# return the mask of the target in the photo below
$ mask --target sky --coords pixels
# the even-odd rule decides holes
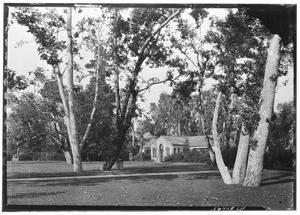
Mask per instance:
[[[27,28],[19,25],[15,24],[10,27],[8,33],[8,68],[14,70],[19,75],[28,76],[29,72],[34,70],[38,67],[42,67],[49,70],[49,74],[51,74],[51,67],[39,58],[37,51],[37,45],[33,42],[33,36],[26,32]],[[291,68],[287,76],[279,79],[275,101],[275,108],[279,102],[280,103],[289,101],[293,99],[293,69]],[[150,103],[153,102],[158,103],[159,95],[163,92],[171,93],[172,89],[168,83],[153,86],[144,94],[145,102],[138,101],[139,106],[147,112],[149,109]],[[146,80],[153,77],[157,77],[161,80],[165,79],[166,75],[166,69],[162,68],[151,69],[145,67],[141,74],[142,78]],[[216,15],[220,17],[224,17],[226,11],[219,9],[210,10],[210,14]],[[212,81],[208,81],[205,86],[205,89],[209,89],[212,85]],[[20,41],[28,41],[28,43],[21,46],[17,46]],[[84,59],[83,65],[89,61],[89,56]],[[81,14],[81,16],[91,15],[91,11],[89,14]],[[288,81],[286,85],[281,84],[286,80]],[[76,15],[75,20],[76,22]]]

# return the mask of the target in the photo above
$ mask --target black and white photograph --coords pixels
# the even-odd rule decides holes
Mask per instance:
[[[3,43],[2,156],[2,212],[19,211],[178,211],[296,211],[296,72],[297,4],[282,3],[219,3],[205,4],[200,2],[117,2],[22,2],[6,1],[3,5]]]

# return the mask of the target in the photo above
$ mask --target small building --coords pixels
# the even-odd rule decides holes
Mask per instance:
[[[151,141],[146,144],[146,145],[149,143],[151,150],[151,160],[153,161],[162,162],[166,159],[165,158],[173,154],[180,153],[178,152],[183,152],[184,147],[187,146],[191,150],[197,150],[206,149],[207,145],[205,140],[205,136],[194,136],[182,137],[166,136],[162,136],[155,140],[156,141]]]
[[[144,145],[143,144],[142,151],[144,153],[146,153],[150,151],[151,149],[151,145],[158,139],[155,138],[151,140]]]

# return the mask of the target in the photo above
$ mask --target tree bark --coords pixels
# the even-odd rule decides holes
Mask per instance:
[[[68,97],[69,117],[68,121],[70,128],[70,133],[69,138],[71,146],[72,151],[74,168],[74,172],[79,173],[83,171],[82,167],[82,163],[79,145],[79,141],[76,122],[75,115],[74,101],[73,80],[73,62],[72,41],[72,7],[68,8],[67,25],[67,47],[68,69],[68,86],[67,84]]]
[[[203,134],[205,135],[205,139],[207,147],[208,152],[210,157],[211,163],[211,165],[215,165],[216,161],[215,159],[215,155],[210,142],[210,138],[207,131],[205,127],[204,114],[203,102],[202,97],[202,91],[203,79],[202,82],[200,81],[198,91],[199,95],[199,110],[200,108],[199,115],[200,121],[202,129]],[[200,77],[199,76],[199,81],[200,79]]]
[[[232,180],[233,184],[243,184],[245,178],[247,162],[248,158],[249,146],[249,138],[250,138],[249,134],[244,135],[240,136],[240,140],[238,145],[238,149],[237,153],[234,167],[233,171]],[[242,130],[245,131],[245,127],[243,126],[242,125]]]
[[[225,184],[231,184],[232,182],[232,180],[227,167],[225,165],[223,161],[223,160],[220,148],[220,141],[218,136],[217,127],[218,113],[220,105],[220,102],[222,94],[223,93],[219,92],[217,97],[215,109],[213,119],[212,126],[212,130],[214,142],[214,145],[216,160],[217,165],[220,172],[223,180]]]
[[[233,145],[235,147],[239,145],[240,138],[241,134],[242,125],[241,120],[243,118],[239,115],[238,115],[235,123],[237,125],[235,125],[236,127],[236,131],[234,136]]]
[[[244,186],[253,187],[259,187],[262,179],[263,160],[266,148],[267,139],[269,130],[269,123],[271,116],[274,104],[275,93],[277,82],[278,68],[280,57],[280,45],[281,39],[279,35],[276,34],[271,38],[268,54],[265,71],[264,81],[262,90],[261,95],[261,103],[259,112],[260,118],[259,124],[257,129],[254,134],[254,145],[250,149],[249,157],[246,175]]]
[[[114,74],[115,78],[116,115],[115,125],[116,131],[116,135],[115,139],[112,143],[113,147],[114,147],[113,151],[108,157],[103,165],[102,170],[110,170],[119,157],[122,147],[124,143],[126,134],[131,125],[132,118],[134,115],[136,107],[137,96],[139,91],[137,88],[138,78],[139,72],[141,71],[141,67],[146,58],[145,53],[150,43],[152,38],[159,34],[162,28],[163,28],[183,10],[179,9],[170,16],[157,28],[154,31],[145,41],[141,47],[139,51],[138,57],[134,67],[133,71],[131,71],[132,76],[126,86],[127,91],[125,95],[125,98],[121,100],[119,92],[119,73],[117,68]],[[122,105],[120,104],[122,100]]]
[[[65,149],[65,151],[63,148],[63,153],[66,160],[67,165],[68,164],[72,164],[73,162],[72,156],[70,152],[69,151]]]
[[[81,151],[87,140],[89,132],[90,132],[94,118],[96,110],[97,101],[98,101],[99,83],[100,64],[100,40],[98,37],[98,43],[97,60],[96,76],[95,93],[93,103],[93,107],[91,112],[89,122],[87,126],[83,137],[79,145]]]

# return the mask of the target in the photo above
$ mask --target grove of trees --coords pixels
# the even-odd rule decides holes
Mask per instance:
[[[7,24],[6,35],[11,24],[25,26],[28,33],[32,35],[40,58],[45,61],[51,70],[39,67],[32,71],[30,77],[20,76],[9,68],[5,70],[6,95],[8,112],[6,122],[7,130],[6,134],[7,152],[11,155],[20,154],[29,159],[64,159],[74,166],[74,172],[79,173],[83,171],[82,159],[88,160],[96,158],[105,161],[102,170],[111,170],[116,161],[123,156],[126,150],[138,151],[135,144],[137,139],[144,141],[144,134],[148,133],[154,136],[167,135],[182,136],[205,135],[211,164],[217,164],[225,184],[236,183],[255,188],[261,184],[263,166],[270,168],[288,168],[292,166],[291,162],[284,163],[284,158],[279,155],[283,153],[292,158],[294,152],[295,128],[295,112],[293,102],[278,105],[278,112],[274,113],[274,100],[278,77],[286,75],[288,71],[294,65],[295,53],[295,7],[291,6],[256,7],[250,6],[231,9],[221,9],[227,13],[224,18],[212,16],[210,9],[199,5],[176,7],[119,7],[111,5],[95,5],[91,9],[85,5],[71,5],[65,8],[39,7],[7,7],[10,24]],[[145,113],[139,106],[139,102],[143,100],[143,93],[152,87],[168,83],[173,89],[172,94],[162,93],[157,104],[151,103],[149,112]],[[161,80],[155,77],[145,81],[142,77],[144,69],[159,68],[167,70],[165,79]],[[226,156],[234,160],[233,175],[229,174]],[[92,56],[88,63],[82,65],[87,51]],[[139,117],[139,127],[135,133],[133,121]],[[210,89],[204,88],[212,79],[214,84]],[[93,15],[87,17],[83,14],[94,9]],[[235,154],[225,155],[235,146]],[[89,81],[85,84],[81,81],[89,77]]]

